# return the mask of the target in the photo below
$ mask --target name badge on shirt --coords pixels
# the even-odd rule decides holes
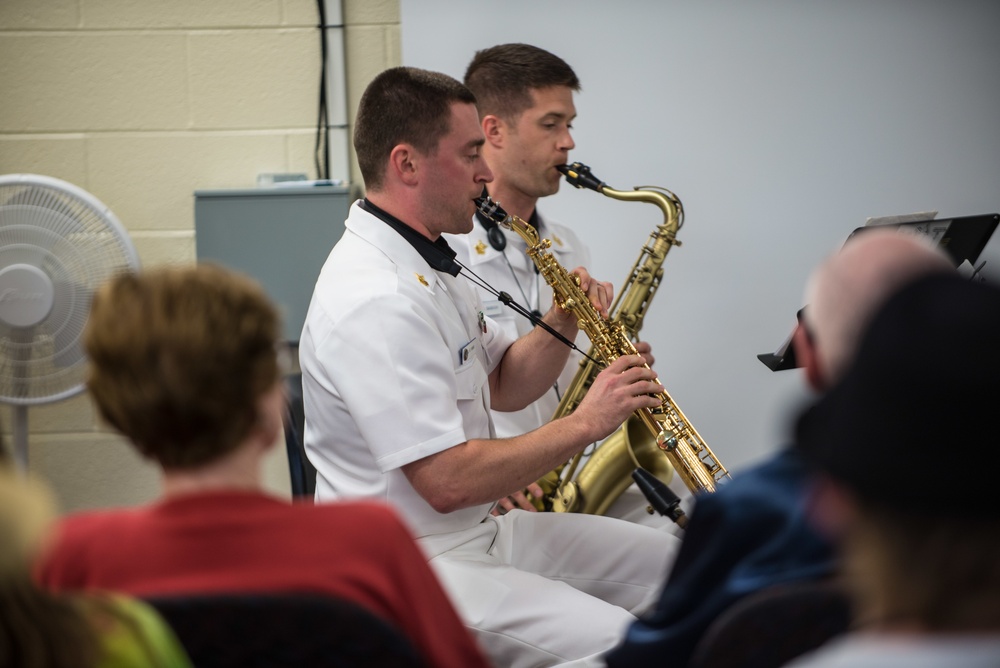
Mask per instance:
[[[474,339],[463,346],[459,352],[459,361],[460,365],[464,365],[468,363],[477,356],[480,344],[478,339]]]
[[[501,315],[503,311],[503,304],[498,300],[487,300],[483,302],[484,311],[485,315],[490,317],[495,318]]]

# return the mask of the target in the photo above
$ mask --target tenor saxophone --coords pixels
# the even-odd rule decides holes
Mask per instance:
[[[662,188],[642,187],[630,192],[615,190],[593,177],[586,165],[575,164],[559,168],[573,186],[590,188],[616,199],[655,203],[664,212],[664,222],[654,230],[611,309],[609,320],[602,319],[569,273],[547,251],[549,240],[539,240],[536,230],[515,216],[510,216],[486,196],[480,203],[480,211],[505,227],[518,233],[527,243],[527,253],[553,290],[557,303],[576,317],[579,327],[587,333],[592,345],[556,411],[554,419],[569,414],[579,405],[599,371],[619,356],[637,353],[632,341],[641,327],[645,313],[662,277],[662,263],[671,246],[680,244],[675,238],[683,217],[681,202],[673,193]],[[667,460],[691,491],[714,491],[717,484],[728,472],[667,393],[663,392],[658,395],[661,404],[655,409],[640,409],[619,431],[600,446],[577,476],[578,455],[566,465],[551,472],[538,482],[543,490],[540,509],[565,512],[603,513],[631,483],[631,471],[638,467],[646,468],[662,478],[668,473]]]

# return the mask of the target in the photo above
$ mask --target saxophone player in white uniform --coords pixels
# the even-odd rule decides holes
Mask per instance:
[[[304,394],[306,451],[317,470],[317,501],[360,497],[388,502],[404,516],[465,622],[495,665],[513,668],[604,665],[602,654],[619,641],[627,626],[655,600],[663,575],[680,543],[674,535],[609,518],[578,514],[512,512],[501,516],[489,515],[497,499],[514,493],[598,438],[606,437],[631,413],[660,403],[649,394],[664,390],[636,353],[611,362],[573,414],[516,437],[496,439],[490,408],[520,409],[541,395],[565,365],[567,348],[541,329],[512,342],[485,313],[479,296],[441,235],[469,233],[481,190],[493,177],[480,152],[484,139],[473,94],[458,81],[439,73],[400,66],[378,74],[361,97],[353,139],[368,195],[352,206],[345,230],[319,275],[299,342]],[[576,271],[590,307],[606,314],[612,286]],[[563,336],[576,334],[574,315],[552,306],[543,320]]]
[[[477,97],[481,124],[486,138],[483,154],[495,177],[487,187],[490,197],[501,205],[505,211],[534,225],[541,237],[552,241],[550,250],[563,267],[590,266],[590,251],[570,228],[542,217],[535,206],[540,198],[557,193],[563,175],[555,167],[569,163],[569,153],[575,146],[571,131],[576,112],[573,95],[580,90],[579,79],[571,67],[559,57],[533,45],[514,43],[494,46],[477,52],[467,69],[464,82]],[[445,235],[461,261],[493,287],[510,295],[514,300],[539,315],[552,304],[552,291],[525,253],[525,240],[479,215],[469,235]],[[515,412],[494,412],[493,417],[498,436],[516,436],[538,428],[552,419],[561,397],[577,370],[581,355],[574,351],[554,386],[530,406]],[[675,525],[665,517],[648,513],[646,500],[633,484],[608,510],[607,515],[675,532]],[[530,320],[506,307],[492,293],[481,291],[486,311],[510,337],[526,336],[534,327]],[[543,491],[534,483],[524,491],[500,500],[496,513],[518,508],[535,511],[530,498],[539,498]],[[636,347],[651,367],[654,361],[648,343],[639,342]],[[576,344],[586,350],[587,337],[578,333]]]

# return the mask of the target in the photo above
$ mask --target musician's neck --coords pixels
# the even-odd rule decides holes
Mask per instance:
[[[529,221],[539,198],[527,195],[517,189],[510,187],[499,178],[486,186],[492,199],[499,204],[508,214]]]

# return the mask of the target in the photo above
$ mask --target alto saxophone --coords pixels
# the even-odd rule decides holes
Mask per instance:
[[[571,275],[547,251],[549,240],[539,240],[536,230],[515,216],[510,216],[487,197],[480,201],[480,211],[505,227],[518,233],[527,242],[527,253],[553,290],[560,307],[572,313],[592,342],[592,346],[556,411],[555,418],[570,414],[581,401],[600,369],[621,355],[637,353],[631,341],[641,327],[645,312],[660,282],[663,260],[672,245],[680,243],[675,239],[683,214],[680,201],[668,190],[644,187],[631,192],[613,190],[592,176],[587,166],[576,163],[560,168],[573,186],[591,188],[616,199],[652,202],[664,211],[665,221],[652,234],[611,309],[611,318],[605,321],[592,306]],[[544,492],[541,509],[565,512],[603,513],[631,483],[631,471],[637,467],[650,469],[661,478],[665,477],[663,453],[689,489],[696,491],[714,491],[717,482],[729,474],[667,393],[657,395],[661,403],[656,409],[640,409],[617,434],[599,447],[578,476],[574,478],[580,455],[573,458],[565,475],[562,466],[538,481]]]

